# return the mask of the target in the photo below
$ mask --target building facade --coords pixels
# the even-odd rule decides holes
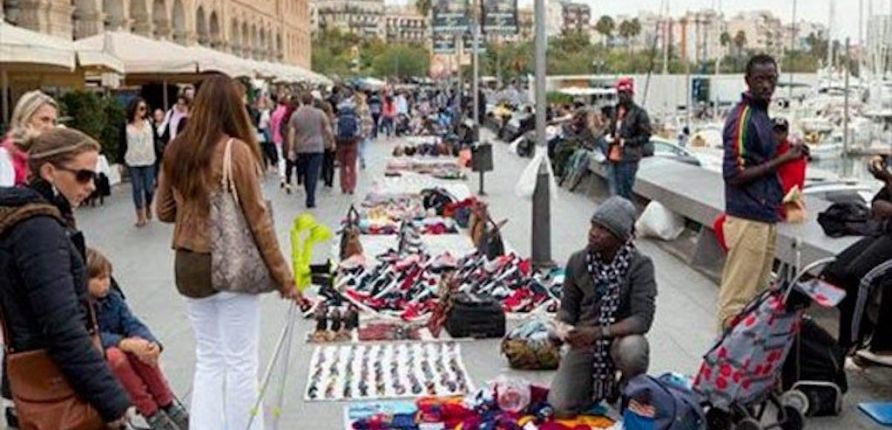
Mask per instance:
[[[728,20],[727,25],[728,32],[733,41],[741,32],[745,37],[744,49],[767,53],[773,55],[779,55],[784,51],[786,31],[779,18],[775,17],[770,11],[753,11],[738,14]],[[785,44],[789,45],[788,37]]]
[[[312,0],[309,6],[310,10],[310,27],[313,32],[328,29],[336,29],[358,35],[362,37],[386,39],[385,8],[384,0]]]
[[[386,7],[383,22],[384,22],[386,39],[387,43],[405,43],[426,44],[430,43],[429,21],[426,17],[420,14],[414,6],[404,6],[402,7]]]
[[[307,0],[261,0],[252,2],[240,0],[2,0],[4,19],[15,25],[66,39],[76,39],[97,34],[107,30],[122,30],[157,39],[169,40],[186,45],[196,43],[247,58],[281,62],[310,68],[310,53],[309,10]]]
[[[580,3],[564,2],[562,5],[562,23],[561,28],[562,32],[576,31],[580,31],[588,34],[591,29],[591,9],[588,4]]]

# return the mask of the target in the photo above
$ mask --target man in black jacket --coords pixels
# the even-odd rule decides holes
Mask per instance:
[[[649,117],[646,111],[633,102],[634,89],[632,78],[620,78],[616,85],[619,101],[609,126],[608,143],[608,161],[607,177],[610,195],[619,195],[628,199],[632,199],[632,190],[639,163],[644,154],[644,146],[649,142],[651,135],[651,129]]]
[[[646,372],[649,364],[649,347],[644,335],[649,331],[654,317],[657,290],[652,260],[637,250],[633,243],[633,228],[637,213],[631,202],[621,197],[611,197],[600,205],[592,217],[587,247],[571,256],[567,264],[561,304],[557,317],[560,322],[572,327],[562,338],[572,347],[561,360],[560,366],[552,382],[548,400],[560,416],[572,416],[584,411],[601,400],[615,400],[623,381]],[[616,381],[616,370],[622,374],[622,380]]]

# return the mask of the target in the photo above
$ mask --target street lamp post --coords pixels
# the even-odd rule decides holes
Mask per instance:
[[[549,177],[546,165],[543,161],[539,166],[533,199],[532,212],[532,262],[535,268],[552,267],[553,263],[551,259],[550,190]],[[545,151],[546,141],[546,55],[547,39],[545,22],[546,18],[545,0],[535,0],[535,74],[535,117],[537,150]]]

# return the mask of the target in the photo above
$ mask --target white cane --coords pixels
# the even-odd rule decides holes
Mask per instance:
[[[272,430],[278,430],[279,426],[279,420],[282,414],[282,406],[284,402],[284,394],[288,372],[290,365],[290,353],[292,349],[292,344],[296,312],[294,310],[297,304],[292,304],[289,310],[289,319],[287,325],[288,334],[285,340],[284,358],[279,364],[281,369],[280,382],[275,405],[272,410],[273,421]]]
[[[285,342],[286,338],[290,339],[292,332],[294,317],[294,310],[295,304],[290,303],[284,326],[276,345],[274,354],[271,358],[267,368],[264,374],[263,381],[256,401],[251,410],[251,416],[245,430],[250,430],[256,416],[260,413],[262,413],[261,406],[264,397],[269,385],[273,369],[278,360]],[[290,349],[290,341],[289,346]]]

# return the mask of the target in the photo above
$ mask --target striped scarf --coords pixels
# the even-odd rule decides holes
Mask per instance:
[[[594,252],[587,255],[587,269],[593,280],[596,294],[596,301],[599,305],[597,323],[599,327],[606,327],[616,322],[616,313],[621,303],[621,285],[627,274],[634,254],[635,248],[630,238],[622,247],[611,262],[604,264],[599,253]],[[595,341],[594,345],[593,399],[597,402],[610,396],[616,383],[615,372],[615,365],[612,360],[610,352],[612,339],[602,338]]]

